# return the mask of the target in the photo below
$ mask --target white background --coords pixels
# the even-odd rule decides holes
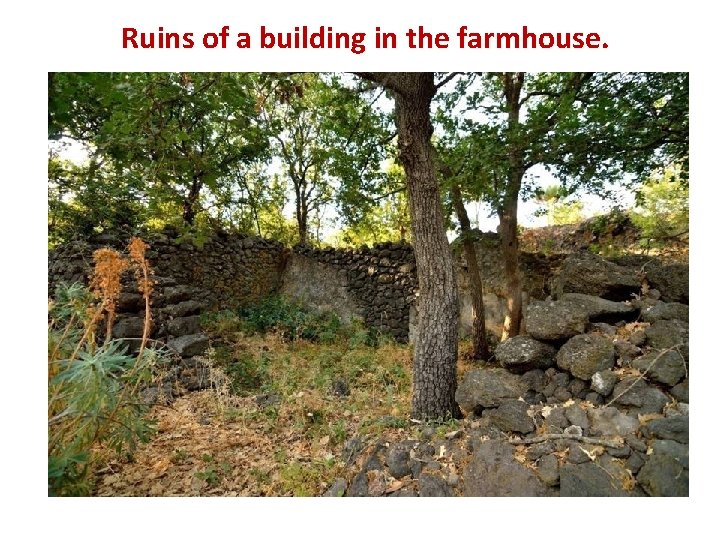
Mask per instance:
[[[717,368],[718,362],[716,300],[717,200],[717,69],[716,20],[713,11],[690,2],[607,0],[600,2],[523,0],[486,2],[365,0],[361,2],[282,1],[220,2],[216,0],[160,2],[129,0],[116,3],[65,0],[61,2],[26,2],[20,7],[4,4],[2,23],[2,196],[2,332],[3,391],[2,462],[3,528],[8,538],[46,535],[52,538],[121,537],[189,538],[226,534],[231,537],[398,538],[510,537],[617,538],[633,534],[675,536],[709,524],[717,505]],[[693,382],[691,498],[687,499],[603,500],[343,500],[199,500],[58,500],[46,498],[45,325],[47,235],[46,222],[46,77],[48,71],[361,71],[480,71],[501,70],[592,71],[691,71],[691,174]],[[203,33],[230,25],[231,31],[256,33],[263,24],[278,32],[299,25],[330,25],[338,31],[373,31],[377,25],[401,35],[411,26],[424,25],[427,31],[454,33],[462,24],[474,31],[520,31],[524,23],[534,32],[597,32],[610,47],[596,50],[370,50],[359,56],[345,50],[204,50],[122,50],[121,39],[124,25],[152,31],[161,25],[168,31]]]

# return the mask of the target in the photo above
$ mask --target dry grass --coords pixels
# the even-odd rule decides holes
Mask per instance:
[[[346,339],[323,345],[302,341],[286,343],[276,335],[246,336],[226,320],[213,335],[213,347],[207,356],[212,365],[214,390],[185,394],[169,406],[155,406],[150,414],[158,421],[159,432],[151,442],[138,450],[132,462],[111,461],[97,476],[96,495],[124,495],[307,496],[320,495],[337,476],[347,473],[340,458],[345,441],[356,435],[374,437],[380,434],[391,440],[417,435],[409,422],[411,389],[411,350],[406,346],[387,344],[374,348],[363,346],[351,347]],[[333,380],[344,379],[351,393],[346,398],[331,393]],[[278,397],[278,402],[262,405],[255,399],[259,395]]]

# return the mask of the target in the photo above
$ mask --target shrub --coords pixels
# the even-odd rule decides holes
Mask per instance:
[[[58,286],[54,301],[49,303],[48,398],[48,489],[50,495],[87,495],[91,492],[90,473],[96,463],[95,452],[99,444],[118,453],[133,452],[138,442],[146,442],[154,427],[144,418],[145,408],[137,397],[142,384],[151,382],[154,367],[164,359],[160,352],[146,348],[150,322],[149,302],[152,289],[151,271],[144,257],[145,244],[137,238],[131,242],[129,260],[108,248],[95,252],[95,268],[90,291],[77,284]],[[139,289],[145,297],[146,305],[145,331],[137,356],[129,355],[125,343],[112,339],[111,332],[122,271],[133,266]],[[105,340],[99,345],[95,330],[105,318]]]

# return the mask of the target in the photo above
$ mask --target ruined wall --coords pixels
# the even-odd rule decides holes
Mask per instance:
[[[199,328],[199,320],[189,319],[202,311],[251,305],[278,291],[315,309],[335,311],[345,322],[358,317],[367,325],[402,342],[413,340],[416,296],[418,287],[413,247],[406,243],[386,243],[350,250],[297,246],[291,250],[276,242],[243,235],[220,233],[211,237],[200,247],[179,239],[177,233],[167,230],[147,237],[150,248],[148,256],[158,278],[158,288],[155,300],[155,336],[182,336]],[[639,292],[643,278],[670,300],[688,303],[688,265],[665,265],[646,257],[627,257],[614,264],[592,254],[546,255],[539,253],[521,253],[520,261],[525,301],[559,296],[563,292],[583,292],[618,299],[593,288],[595,281],[622,293]],[[487,328],[499,337],[506,312],[505,304],[506,288],[499,239],[496,234],[483,234],[478,241],[477,249],[483,281]],[[93,250],[106,245],[123,250],[128,239],[104,235],[87,241],[70,242],[49,252],[49,292],[60,281],[84,281],[90,270]],[[468,336],[472,328],[470,285],[461,246],[453,244],[459,287],[460,336]],[[139,297],[129,284],[121,299],[120,334],[127,327],[139,326]],[[123,324],[125,318],[133,320]]]

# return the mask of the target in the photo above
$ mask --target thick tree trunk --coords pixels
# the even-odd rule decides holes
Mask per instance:
[[[299,242],[301,244],[307,244],[307,238],[308,226],[307,223],[307,208],[304,199],[304,194],[299,187],[300,182],[296,182],[296,218],[298,226]]]
[[[462,243],[467,264],[468,275],[470,282],[470,289],[473,313],[473,341],[472,358],[477,359],[488,360],[490,356],[486,332],[482,279],[479,267],[474,243],[470,235],[471,227],[470,221],[465,208],[459,186],[453,182],[450,189],[452,202],[459,221],[462,237]]]
[[[500,213],[500,232],[502,252],[506,277],[507,299],[507,313],[504,323],[502,337],[502,341],[520,334],[522,314],[522,289],[519,268],[519,256],[517,230],[517,195],[505,204]]]
[[[430,139],[431,134],[430,103],[435,91],[432,73],[398,73],[398,82],[401,89],[395,96],[398,133],[399,156],[406,173],[419,288],[417,337],[415,342],[413,368],[413,417],[421,420],[459,417],[460,412],[455,400],[456,386],[458,301],[454,267],[444,225]]]
[[[502,205],[499,210],[501,245],[503,256],[506,276],[507,298],[507,305],[508,313],[504,323],[502,341],[520,334],[522,314],[522,292],[520,276],[517,228],[517,220],[518,198],[525,169],[522,150],[523,144],[520,132],[520,97],[524,83],[524,73],[505,73],[503,79],[504,91],[508,116],[509,156],[509,170],[505,195]]]

